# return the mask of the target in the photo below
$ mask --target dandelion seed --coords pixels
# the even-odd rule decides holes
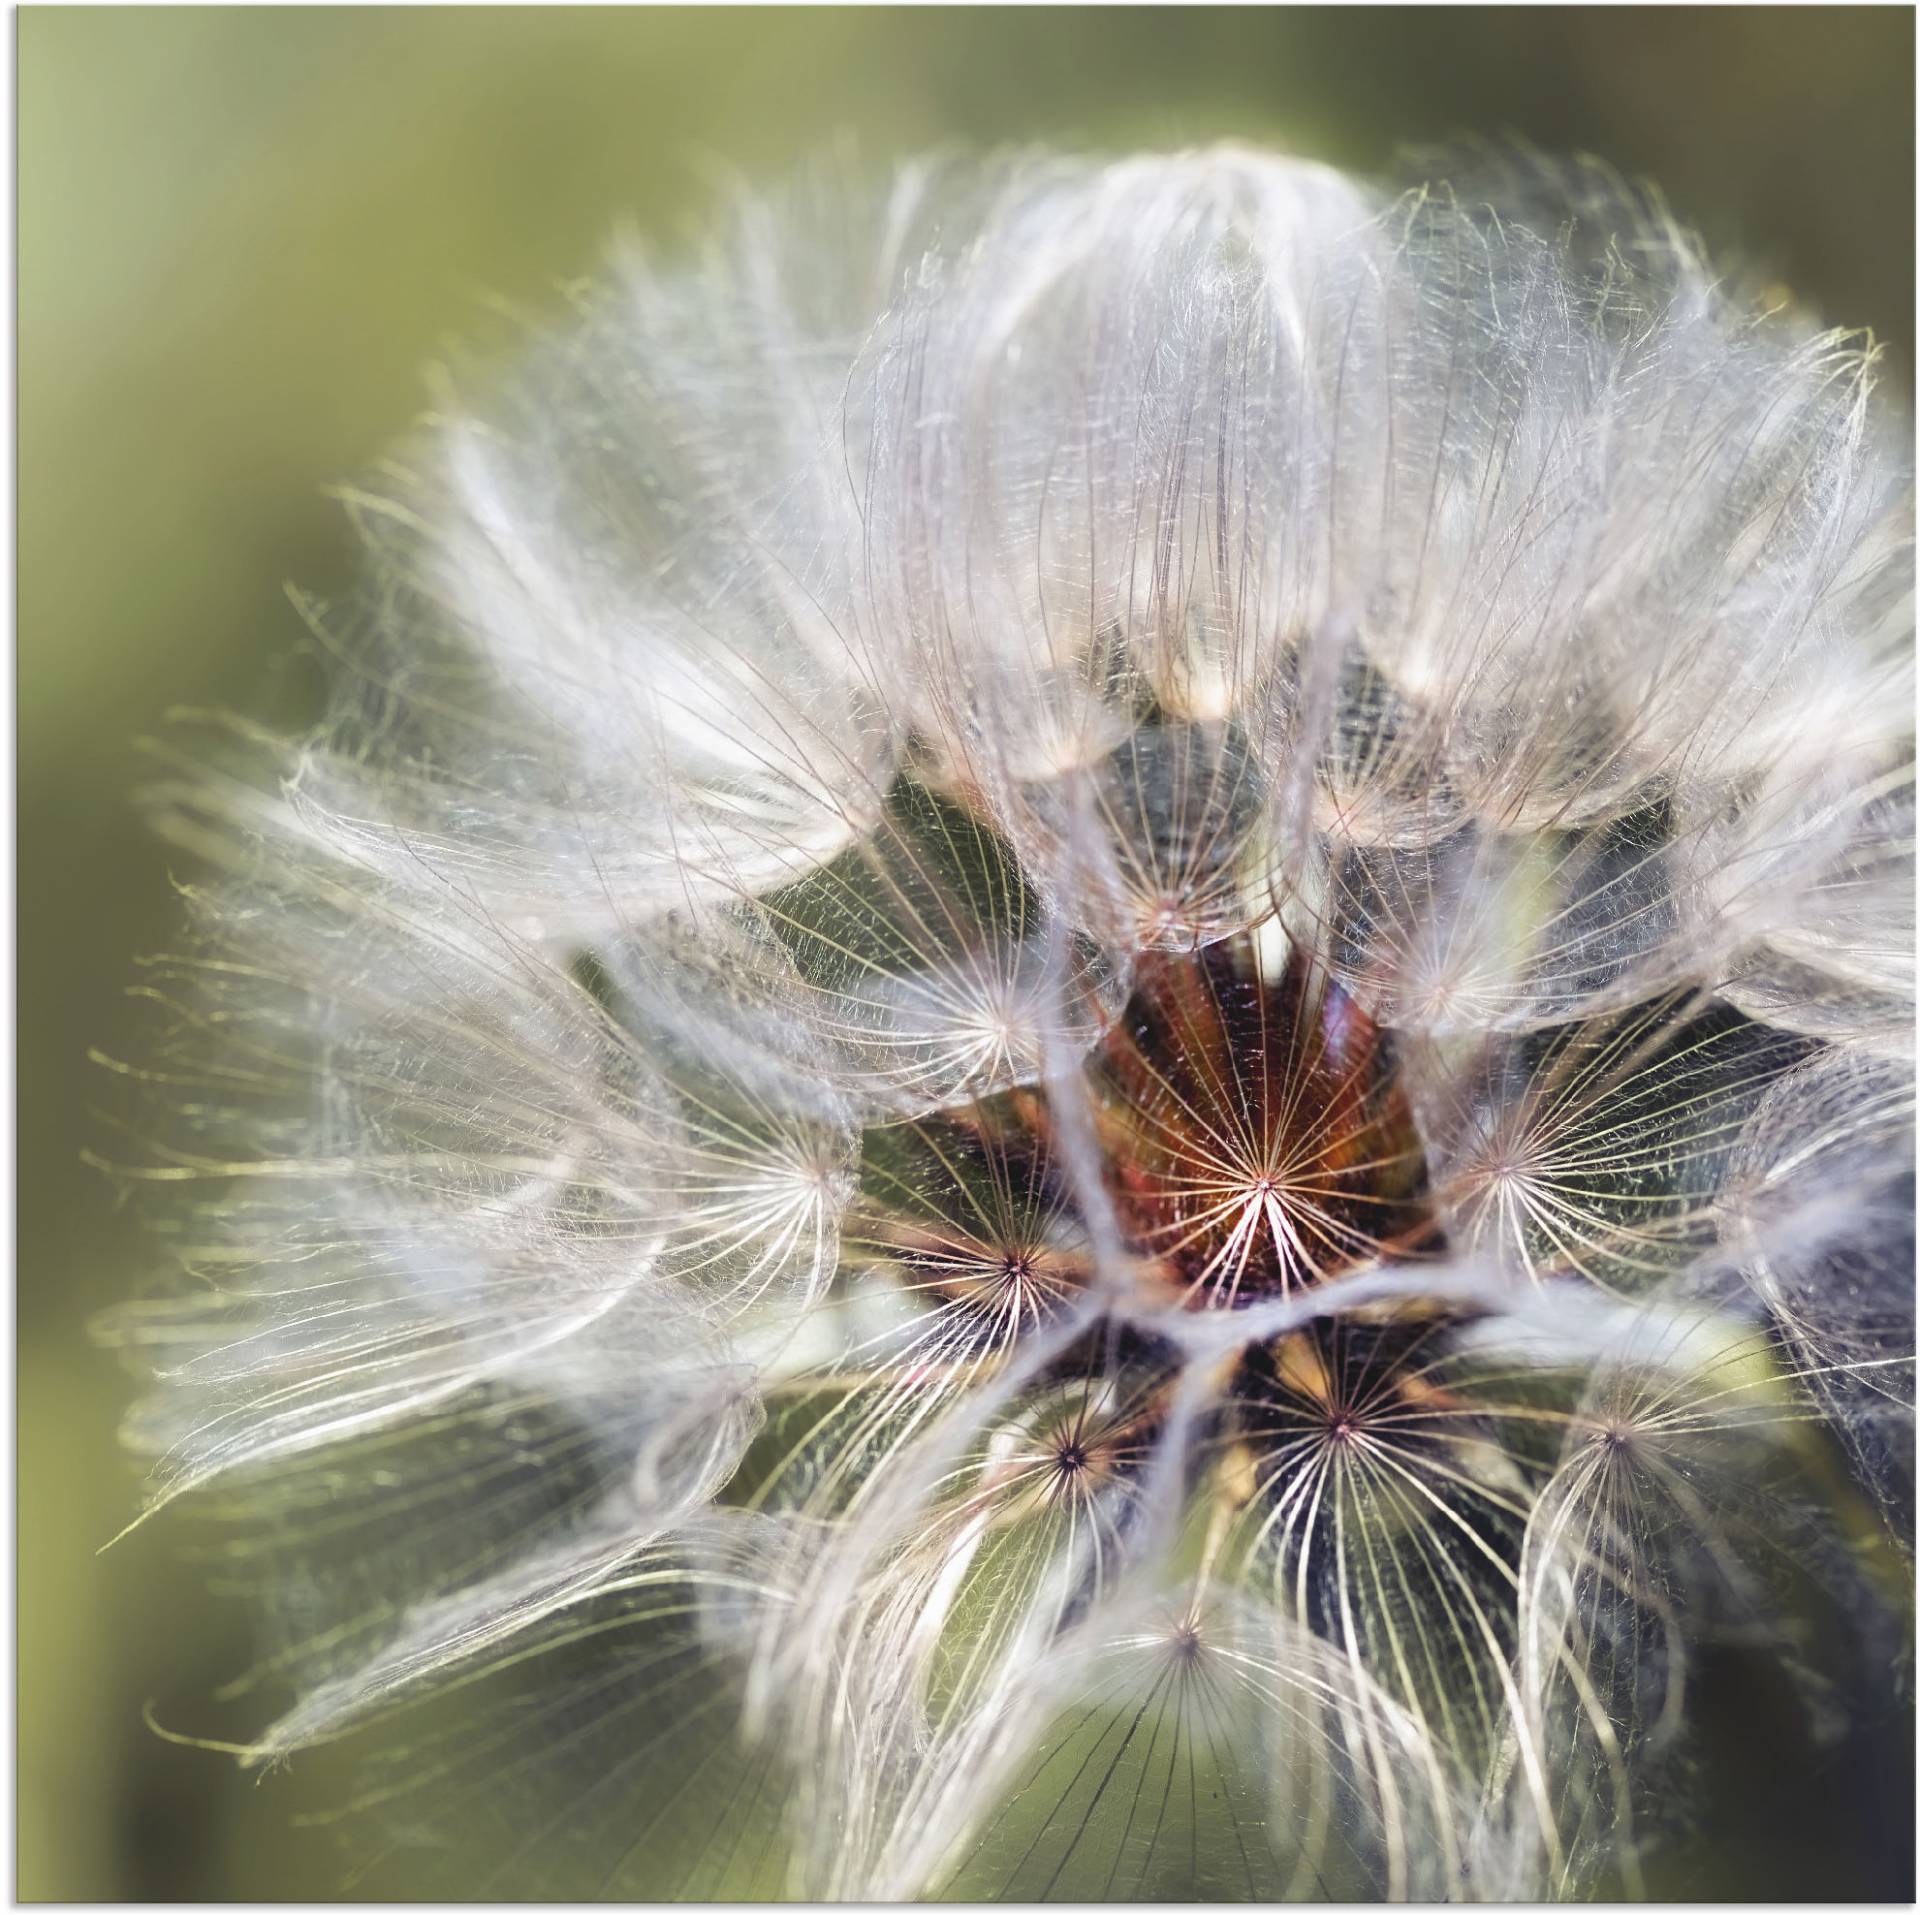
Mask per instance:
[[[358,1813],[391,1880],[469,1895],[1341,1899],[1566,1894],[1639,1877],[1689,1724],[1691,1662],[1724,1634],[1772,1643],[1824,1721],[1848,1690],[1813,1645],[1898,1636],[1911,1512],[1911,489],[1861,342],[1743,307],[1654,201],[1585,165],[1391,199],[1324,169],[1232,148],[1098,165],[1036,155],[737,199],[686,266],[625,257],[493,394],[442,393],[435,425],[349,505],[372,550],[364,597],[309,613],[343,663],[329,723],[283,751],[231,730],[155,791],[163,827],[223,869],[143,988],[163,1028],[127,1077],[174,1106],[115,1171],[164,1192],[181,1289],[112,1321],[157,1385],[128,1424],[154,1487],[226,1519],[270,1629],[241,1746],[261,1760],[347,1734],[370,1746]]]

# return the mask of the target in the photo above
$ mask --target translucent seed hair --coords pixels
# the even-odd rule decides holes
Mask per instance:
[[[376,1892],[554,1899],[1477,1899],[1631,1892],[1683,1822],[1694,1666],[1719,1641],[1760,1642],[1828,1717],[1891,1664],[1911,1607],[1913,642],[1911,474],[1865,341],[1747,301],[1646,190],[1536,158],[1396,195],[1303,162],[1232,147],[1103,163],[1037,153],[805,176],[722,204],[691,254],[627,248],[497,376],[439,379],[432,415],[345,503],[368,548],[356,597],[302,608],[336,664],[327,721],[293,741],[209,725],[151,794],[161,828],[199,855],[186,939],[145,971],[154,1035],[119,1071],[144,1094],[110,1169],[160,1199],[162,1273],[106,1330],[152,1378],[128,1425],[151,1495],[220,1525],[222,1564],[258,1590],[263,1638],[226,1739],[259,1764],[344,1736],[366,1751],[348,1821]]]

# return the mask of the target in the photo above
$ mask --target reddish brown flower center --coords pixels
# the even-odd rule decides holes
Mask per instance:
[[[1263,947],[1244,937],[1181,955],[1154,954],[1143,961],[1125,1014],[1099,1047],[1092,1071],[1097,1129],[1119,1218],[1130,1243],[1198,1304],[1227,1306],[1317,1283],[1374,1257],[1412,1252],[1433,1238],[1423,1154],[1387,1037],[1339,985],[1296,955],[1266,963]]]

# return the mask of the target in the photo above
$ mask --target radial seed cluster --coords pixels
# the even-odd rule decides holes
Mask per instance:
[[[1387,197],[1322,168],[1236,148],[1102,164],[1037,155],[802,180],[726,207],[693,258],[623,253],[501,383],[442,381],[415,442],[346,500],[370,553],[355,602],[305,608],[337,667],[328,723],[284,748],[229,726],[183,757],[154,796],[163,827],[212,863],[185,947],[147,970],[159,1034],[127,1073],[164,1090],[117,1167],[166,1191],[172,1286],[112,1324],[156,1379],[130,1424],[154,1493],[232,1520],[221,1562],[261,1591],[268,1635],[236,1739],[259,1761],[352,1733],[370,1750],[360,1816],[400,1879],[482,1896],[1348,1900],[1632,1892],[1685,1758],[1692,1658],[1722,1634],[1770,1644],[1819,1708],[1902,1630],[1912,1496],[1912,485],[1861,341],[1751,306],[1714,278],[1656,200],[1583,165]]]

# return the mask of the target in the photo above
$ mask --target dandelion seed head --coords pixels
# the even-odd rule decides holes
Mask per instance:
[[[182,948],[146,972],[157,1037],[122,1073],[173,1107],[115,1173],[166,1193],[176,1292],[109,1325],[154,1379],[128,1425],[155,1487],[229,1517],[274,1633],[263,1672],[296,1700],[240,1738],[261,1758],[346,1733],[375,1744],[368,1801],[403,1831],[464,1815],[461,1893],[718,1898],[1342,1899],[1575,1893],[1657,1840],[1696,1653],[1719,1632],[1882,1641],[1911,1514],[1911,478],[1858,339],[1746,306],[1653,197],[1583,162],[1392,194],[1305,163],[1232,148],[1101,163],[1035,153],[861,175],[827,163],[767,197],[736,194],[690,259],[624,253],[500,378],[446,379],[421,437],[347,500],[370,551],[362,594],[306,613],[340,662],[329,721],[293,746],[217,732],[154,790],[162,828],[216,865]],[[1793,1649],[1808,1696],[1845,1688]]]

